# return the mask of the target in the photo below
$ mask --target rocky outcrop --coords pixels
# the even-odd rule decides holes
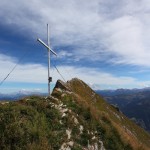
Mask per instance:
[[[60,80],[59,79],[56,83],[54,90],[55,89],[59,89],[64,90],[71,91],[71,90],[66,83]]]

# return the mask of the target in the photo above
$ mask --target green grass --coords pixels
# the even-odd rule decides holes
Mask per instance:
[[[26,101],[24,100],[17,102],[11,103],[6,105],[0,106],[0,140],[0,149],[25,149],[28,147],[34,147],[34,145],[38,145],[43,147],[53,147],[54,149],[58,149],[63,140],[63,139],[59,137],[63,137],[64,133],[63,126],[60,125],[59,121],[61,116],[57,110],[53,108],[51,108],[49,104],[41,98],[39,97],[30,97],[30,100]],[[43,145],[44,142],[47,145]],[[57,131],[57,133],[54,132]],[[43,141],[42,143],[40,142]]]

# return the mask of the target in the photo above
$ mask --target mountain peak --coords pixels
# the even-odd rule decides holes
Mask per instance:
[[[89,85],[87,85],[81,80],[77,78],[72,78],[72,79],[66,82],[64,82],[61,80],[57,80],[56,84],[54,88],[54,91],[56,89],[57,90],[58,89],[66,91],[71,91],[75,93],[77,92],[78,94],[77,89],[80,90],[82,90],[78,92],[80,93],[82,91],[85,91],[85,87],[86,88],[90,89],[91,88],[87,86]]]

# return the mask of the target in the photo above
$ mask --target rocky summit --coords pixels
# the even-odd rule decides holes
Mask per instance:
[[[85,83],[79,79],[75,78],[65,83],[59,79],[50,97],[46,97],[32,96],[24,98],[18,101],[8,102],[0,102],[0,150],[14,150],[18,149],[27,150],[25,149],[32,150],[36,149],[39,150],[133,150],[150,150],[150,135],[144,130],[138,126],[121,113],[117,108],[113,106],[108,104],[102,97],[97,94]]]

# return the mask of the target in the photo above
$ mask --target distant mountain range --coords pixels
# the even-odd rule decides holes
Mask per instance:
[[[6,94],[0,93],[0,100],[6,100],[10,101],[13,100],[17,100],[24,97],[29,96],[36,95],[45,96],[48,94],[44,93],[37,92],[25,91],[20,91],[16,93]]]
[[[127,89],[109,90],[100,90],[96,92],[103,96],[105,100],[111,104],[116,105],[117,105],[121,111],[131,119],[137,123],[139,125],[145,129],[150,132],[150,88],[146,88],[142,89],[131,89],[133,90]]]
[[[123,88],[115,90],[98,90],[95,92],[99,93],[104,96],[110,96],[123,95],[127,95],[136,93],[150,91],[150,87],[146,87],[148,88],[136,89],[138,88],[130,89],[123,89]]]

